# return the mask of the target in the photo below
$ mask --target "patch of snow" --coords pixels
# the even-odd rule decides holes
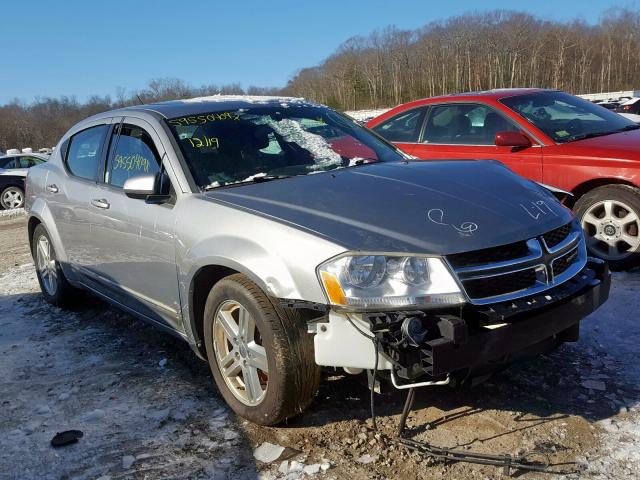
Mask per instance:
[[[289,469],[289,473],[294,472],[302,472],[305,466],[303,463],[294,460],[290,462]]]
[[[313,475],[317,474],[320,470],[322,465],[318,464],[312,464],[310,465],[306,465],[303,469],[304,473],[308,475]]]
[[[186,103],[198,103],[221,102],[243,102],[257,104],[266,104],[276,102],[289,105],[291,103],[311,103],[299,97],[264,96],[238,95],[227,95],[218,94],[214,95],[178,100],[179,102]]]
[[[390,110],[390,108],[385,108],[383,109],[360,110],[352,111],[345,111],[344,113],[354,119],[360,122],[367,122],[372,119]]]
[[[278,472],[283,473],[281,474],[286,475],[289,471],[289,464],[288,460],[283,460],[285,461],[282,461],[278,469]]]
[[[4,218],[2,219],[9,218],[7,219],[17,218],[21,216],[26,215],[26,211],[22,208],[15,208],[17,209],[0,210],[0,218]]]
[[[363,464],[368,464],[373,463],[377,461],[379,457],[379,455],[375,455],[365,454],[356,459],[356,462]]]
[[[267,176],[267,173],[263,172],[259,172],[261,173],[257,173],[248,177],[241,181],[246,182],[253,181],[254,179],[263,177]]]
[[[363,164],[374,162],[375,162],[375,160],[364,158],[358,157],[354,157],[349,160],[349,162],[348,166],[350,167],[358,165]]]
[[[259,461],[266,463],[270,463],[277,460],[281,456],[285,449],[285,447],[278,445],[273,444],[269,442],[263,442],[259,447],[254,450],[254,457]]]

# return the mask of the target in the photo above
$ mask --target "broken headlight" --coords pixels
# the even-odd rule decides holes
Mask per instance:
[[[382,309],[411,307],[416,308],[427,308],[437,306],[458,305],[466,301],[457,283],[441,259],[432,257],[364,254],[347,254],[331,259],[318,267],[318,274],[327,296],[332,305],[356,309]]]

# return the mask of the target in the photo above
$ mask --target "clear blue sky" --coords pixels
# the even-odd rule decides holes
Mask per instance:
[[[0,10],[0,105],[16,98],[30,102],[37,96],[73,95],[82,101],[92,94],[115,94],[118,86],[130,91],[143,88],[151,78],[171,77],[180,78],[193,85],[239,82],[244,86],[283,86],[298,68],[314,65],[333,52],[340,43],[354,35],[364,35],[376,29],[391,25],[406,29],[419,27],[429,22],[476,10],[507,9],[527,11],[546,18],[562,20],[580,18],[590,23],[596,22],[604,11],[619,2],[604,0],[523,1],[519,0],[445,1],[409,0],[326,0],[316,1],[294,0],[247,0],[205,1],[197,0],[57,1],[3,0]],[[633,0],[626,5],[637,6],[637,0]]]

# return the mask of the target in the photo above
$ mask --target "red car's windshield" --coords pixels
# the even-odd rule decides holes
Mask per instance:
[[[624,117],[595,104],[571,95],[561,92],[540,92],[536,93],[503,98],[499,101],[517,113],[557,142],[562,143],[633,129],[640,127]]]

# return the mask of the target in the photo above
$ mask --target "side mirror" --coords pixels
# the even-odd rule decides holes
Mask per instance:
[[[123,189],[124,192],[128,197],[136,199],[145,199],[150,196],[158,194],[157,189],[158,179],[157,175],[139,175],[127,179],[124,184]]]
[[[505,131],[496,133],[495,138],[495,146],[501,146],[517,148],[526,148],[531,146],[531,142],[529,138],[521,132],[509,131]]]

